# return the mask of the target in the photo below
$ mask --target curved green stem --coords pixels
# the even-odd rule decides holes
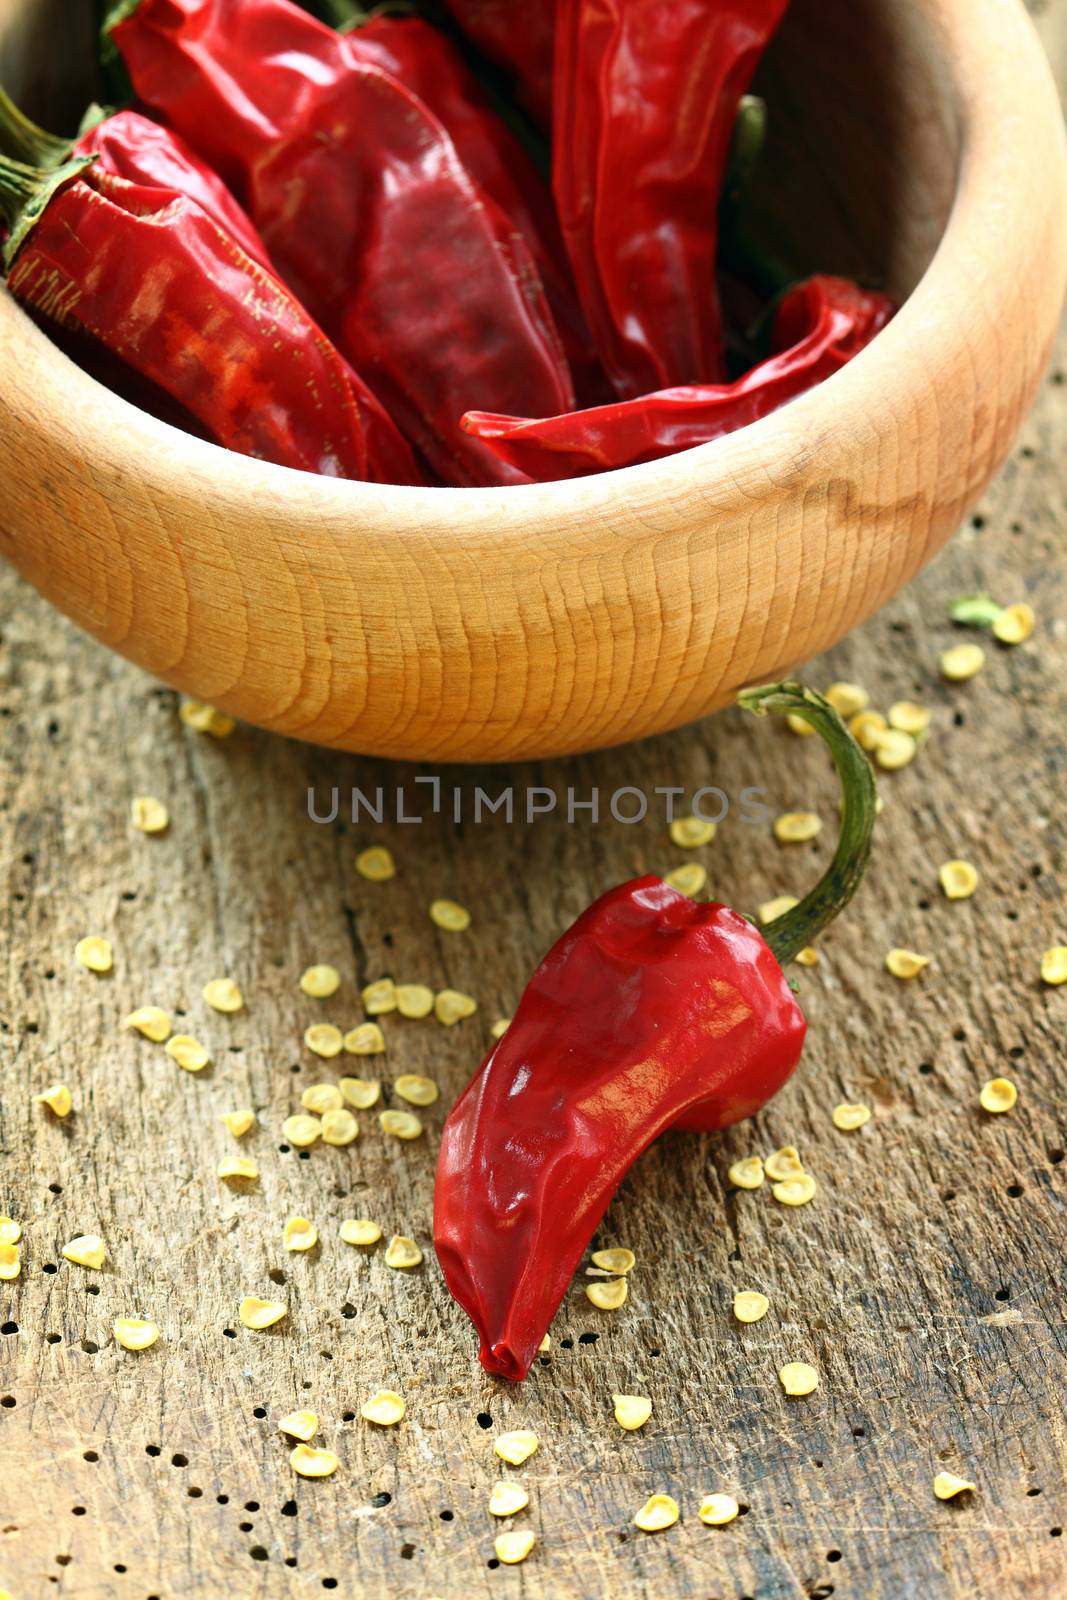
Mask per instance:
[[[70,156],[71,142],[50,134],[31,121],[16,105],[7,93],[0,86],[0,149],[4,154],[30,166],[40,168],[52,168],[61,164]]]
[[[39,221],[51,199],[58,190],[79,176],[96,158],[92,156],[79,157],[50,170],[31,166],[0,156],[0,214],[10,231],[3,250],[4,266],[9,269],[33,228]]]
[[[797,905],[763,927],[763,937],[783,967],[815,939],[852,898],[862,878],[869,857],[876,814],[876,787],[871,764],[830,703],[813,691],[792,681],[748,689],[739,695],[740,706],[760,716],[768,713],[796,715],[811,725],[821,737],[832,755],[841,785],[842,809],[838,846],[826,873]]]

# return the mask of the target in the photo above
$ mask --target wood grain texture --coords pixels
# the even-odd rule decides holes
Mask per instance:
[[[830,645],[898,590],[942,544],[1005,456],[1044,369],[1067,272],[1067,217],[1063,131],[1046,65],[1018,0],[797,0],[763,81],[778,118],[764,235],[815,240],[812,264],[873,272],[910,299],[889,329],[845,371],[777,415],[718,443],[620,475],[516,490],[400,490],[311,478],[217,451],[139,413],[80,373],[0,294],[0,432],[5,437],[8,499],[0,552],[77,623],[158,676],[260,725],[324,744],[393,757],[460,760],[527,758],[609,745],[683,723],[729,701],[742,684],[772,677]],[[40,0],[2,0],[0,50],[16,84],[26,75],[25,18],[42,16]],[[61,71],[64,57],[52,51],[35,63]]]

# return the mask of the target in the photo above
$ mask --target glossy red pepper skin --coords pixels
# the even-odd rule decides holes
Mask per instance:
[[[829,376],[854,357],[892,317],[895,304],[883,293],[862,289],[846,280],[823,275],[811,278],[785,295],[773,323],[772,347],[777,352],[731,384],[675,387],[630,400],[538,420],[473,412],[464,416],[463,425],[520,470],[537,482],[569,478],[642,463],[709,442],[772,413]]]
[[[753,1114],[783,1086],[800,1059],[807,1024],[776,959],[757,929],[737,912],[718,904],[699,904],[651,875],[613,889],[585,911],[546,956],[527,986],[508,1028],[450,1113],[443,1130],[435,1192],[434,1240],[447,1286],[475,1323],[485,1370],[512,1380],[524,1377],[583,1253],[624,1174],[641,1152],[667,1128],[716,1130]]]
[[[723,335],[715,280],[718,206],[738,107],[762,53],[785,10],[786,0],[557,0],[553,116],[553,187],[580,299],[596,347],[621,399],[680,385],[720,382],[724,375]]]
[[[446,483],[495,484],[522,481],[522,475],[461,429],[459,419],[475,395],[540,396],[555,411],[574,404],[570,375],[532,257],[498,204],[471,177],[439,120],[392,75],[358,60],[346,40],[285,0],[130,0],[108,26],[138,93],[207,158],[246,206],[280,272],[372,387],[408,436]]]
[[[487,57],[511,75],[516,97],[543,129],[550,128],[552,103],[555,5],[553,0],[531,0],[521,5],[512,0],[446,0],[446,8],[470,41]]]

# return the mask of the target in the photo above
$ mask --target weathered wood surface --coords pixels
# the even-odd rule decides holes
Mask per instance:
[[[23,1277],[0,1287],[0,1580],[19,1600],[342,1594],[374,1600],[524,1596],[530,1600],[1049,1597],[1064,1596],[1064,1177],[1061,1073],[1067,994],[1038,984],[1040,951],[1067,938],[1065,831],[1067,580],[1063,558],[1065,389],[1057,369],[978,518],[900,599],[805,676],[861,680],[881,704],[909,695],[934,707],[933,736],[917,763],[881,783],[887,801],[868,885],[802,980],[810,1043],[798,1077],[759,1119],[719,1137],[666,1139],[641,1162],[611,1209],[602,1236],[638,1251],[629,1304],[615,1316],[595,1313],[576,1284],[554,1324],[552,1354],[518,1390],[488,1382],[433,1261],[405,1275],[337,1240],[340,1218],[363,1213],[428,1245],[434,1152],[441,1119],[541,951],[592,895],[629,874],[679,863],[661,824],[519,823],[322,828],[306,818],[306,792],[412,781],[413,769],[331,755],[243,730],[219,745],[181,727],[174,696],[82,637],[4,572],[0,696],[4,745],[0,824],[4,865],[0,1208],[24,1222]],[[480,1014],[452,1029],[389,1018],[386,1075],[428,1071],[444,1091],[419,1144],[386,1143],[369,1114],[354,1148],[280,1154],[280,1125],[307,1083],[338,1076],[300,1044],[307,1021],[359,1019],[358,984],[386,973],[474,992]],[[834,784],[815,743],[731,712],[676,735],[592,757],[527,768],[448,772],[466,795],[510,781],[607,795],[624,785],[764,786],[775,809],[813,806],[833,822]],[[731,817],[704,852],[715,895],[747,909],[777,891],[802,889],[826,858],[830,838],[791,851]],[[956,688],[937,677],[948,596],[981,588],[1034,603],[1040,631],[1019,650],[992,649],[984,675]],[[523,1568],[491,1568],[495,1432],[532,1425],[543,1446],[523,1469],[539,1544]],[[732,1159],[795,1141],[821,1184],[815,1203],[794,1212],[725,1185]],[[117,1023],[146,1000],[178,1009],[215,1058],[197,1079]],[[307,1403],[343,1464],[328,1483],[295,1480],[275,1420]],[[261,1183],[234,1195],[214,1174],[234,1145],[216,1114],[244,1102],[256,1106]],[[390,1433],[350,1418],[379,1384],[407,1395],[409,1419]],[[244,1292],[283,1295],[291,1315],[269,1334],[241,1330],[235,1308]],[[984,875],[975,900],[951,906],[937,890],[938,863],[961,854]],[[156,1317],[164,1338],[141,1357],[113,1345],[110,1321],[123,1313]],[[681,1500],[683,1523],[654,1537],[631,1528],[637,1506],[661,1489]],[[125,821],[135,793],[156,793],[172,807],[170,833],[147,840]],[[114,939],[115,974],[97,979],[74,966],[73,944],[90,930]],[[980,1083],[1005,1071],[1021,1086],[1017,1111],[994,1121],[976,1108]],[[201,984],[226,972],[245,987],[247,1010],[227,1020],[203,1006]],[[653,1421],[625,1437],[612,1422],[610,1394],[620,1389],[654,1397]],[[82,1230],[104,1234],[110,1261],[98,1274],[62,1262],[61,1246]],[[823,1384],[808,1400],[786,1401],[774,1374],[787,1358],[813,1361]],[[346,982],[330,1002],[305,1000],[296,979],[309,961],[334,961]],[[881,965],[895,943],[932,953],[935,965],[915,984],[897,984]],[[390,843],[401,876],[375,887],[354,872],[356,848]],[[712,1489],[733,1492],[748,1512],[725,1530],[702,1527],[695,1506]],[[281,1223],[298,1212],[315,1219],[323,1242],[308,1258],[282,1252]],[[439,934],[424,910],[441,893],[473,908],[469,934]],[[975,1477],[980,1491],[965,1503],[937,1503],[930,1480],[942,1466]],[[58,1077],[70,1084],[78,1110],[60,1126],[29,1095]],[[740,1287],[763,1288],[773,1309],[755,1328],[734,1324],[729,1302]],[[854,1136],[832,1129],[829,1108],[854,1097],[875,1106],[875,1122]],[[1038,18],[1061,68],[1067,6]]]

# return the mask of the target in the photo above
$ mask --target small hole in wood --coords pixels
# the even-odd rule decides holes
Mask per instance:
[[[953,1033],[954,1041],[961,1042],[965,1041],[967,1037],[966,1030],[962,1028],[957,1028]]]
[[[930,910],[930,901],[927,899],[922,899],[918,901],[918,909],[924,912]]]
[[[229,1496],[224,1493],[221,1493],[216,1496],[216,1502],[220,1505],[225,1505],[229,1503]]]
[[[1009,1057],[1016,1060],[1022,1058],[1025,1053],[1024,1046],[1013,1046],[1008,1051]]]
[[[350,1422],[355,1420],[355,1412],[348,1410],[341,1413],[341,1420],[345,1422]]]
[[[58,1271],[58,1265],[54,1263],[45,1263],[42,1268],[43,1272],[49,1275],[55,1275]]]
[[[1026,1491],[1028,1497],[1034,1497],[1039,1496],[1042,1492],[1041,1488],[1037,1486],[1033,1486]]]
[[[268,1276],[271,1281],[277,1285],[282,1285],[287,1281],[284,1272],[278,1268],[272,1268],[268,1270]]]
[[[260,1508],[260,1503],[253,1500],[245,1503],[244,1509],[251,1513],[256,1513]]]
[[[100,1347],[93,1341],[89,1339],[83,1339],[81,1342],[81,1348],[83,1352],[91,1355],[98,1353]]]
[[[93,1450],[88,1450],[83,1453],[83,1459],[87,1462],[94,1463],[99,1461],[99,1456],[97,1452]]]
[[[99,1295],[100,1290],[99,1285],[91,1284],[86,1286],[86,1292],[89,1294],[94,1296]]]
[[[842,1558],[842,1552],[836,1549],[832,1549],[827,1552],[826,1559],[828,1562],[833,1563],[839,1562]]]
[[[308,1161],[311,1159],[311,1153],[307,1150],[299,1150],[299,1160]]]
[[[290,1153],[291,1147],[287,1144],[282,1143],[278,1148],[279,1153],[285,1154]]]
[[[113,1568],[114,1571],[119,1574],[124,1574],[127,1570],[126,1566],[121,1563],[116,1563]]]
[[[254,1530],[254,1523],[246,1520],[239,1523],[239,1530],[243,1532],[248,1532]]]
[[[84,1516],[86,1513],[86,1508],[80,1505],[76,1505],[71,1508],[73,1516]]]
[[[257,1406],[253,1408],[253,1417],[257,1419],[263,1419],[267,1416],[267,1412],[265,1408],[261,1406]]]
[[[649,1356],[655,1358],[660,1356],[661,1352],[659,1347],[650,1347],[648,1353]]]
[[[7,1336],[14,1335],[19,1332],[19,1325],[14,1321],[5,1321],[0,1327],[0,1334]]]
[[[1009,1197],[1014,1198],[1021,1197],[1024,1191],[1022,1185],[1017,1182],[1007,1186],[1006,1192]]]
[[[941,1198],[944,1203],[951,1203],[956,1197],[956,1192],[952,1190],[947,1190],[942,1193]]]
[[[259,1561],[267,1561],[269,1557],[267,1550],[261,1544],[250,1548],[249,1552],[251,1559]]]
[[[66,1553],[64,1554],[60,1554],[55,1557],[56,1563],[61,1566],[65,1566],[70,1564],[72,1560],[72,1556]]]
[[[932,1074],[934,1070],[933,1064],[928,1062],[919,1063],[918,1070],[919,1074],[926,1076],[928,1076]]]
[[[494,1557],[488,1559],[487,1565],[489,1569],[496,1570],[500,1565],[498,1558]]]
[[[579,1335],[579,1344],[586,1345],[593,1345],[599,1340],[599,1334],[595,1332],[585,1332]]]
[[[415,1553],[415,1545],[408,1543],[401,1545],[400,1554],[401,1559],[411,1560]]]
[[[48,1191],[53,1194],[57,1195],[62,1193],[62,1186],[54,1183],[48,1186]]]
[[[61,1335],[53,1332],[45,1335],[46,1341],[47,1342],[52,1345],[57,1344],[61,1342]]]
[[[184,1454],[176,1453],[172,1457],[171,1464],[177,1468],[185,1468],[188,1464],[188,1459]]]
[[[154,1444],[148,1444],[145,1448],[146,1454],[152,1457],[157,1457],[161,1455],[161,1447]]]
[[[1058,1537],[1062,1536],[1062,1527],[1057,1526],[1050,1529],[1050,1537]]]
[[[237,1337],[236,1330],[231,1328],[226,1328],[222,1331],[224,1336],[230,1339],[234,1339]]]
[[[1010,1300],[1010,1290],[1007,1288],[1001,1288],[995,1292],[994,1298],[999,1301],[1003,1302]]]
[[[295,1500],[290,1499],[283,1503],[280,1509],[283,1516],[294,1517],[298,1515],[298,1506]]]
[[[1064,1159],[1064,1149],[1056,1148],[1048,1151],[1048,1159],[1050,1164],[1055,1165],[1061,1164]]]
[[[381,1491],[372,1497],[370,1503],[374,1508],[381,1508],[391,1503],[392,1498],[391,1494],[385,1491]]]
[[[574,1339],[567,1337],[560,1340],[560,1347],[563,1349],[572,1349],[574,1346]]]
[[[284,1558],[284,1565],[290,1568],[295,1568],[298,1564],[297,1558],[293,1555],[288,1557]]]
[[[450,1522],[454,1520],[454,1513],[450,1510],[441,1510],[439,1514],[440,1520],[446,1522]]]
[[[489,1429],[493,1424],[493,1417],[487,1412],[481,1412],[476,1415],[476,1420],[479,1426],[484,1429]]]
[[[337,1580],[331,1577],[327,1577],[322,1580],[322,1587],[329,1590],[336,1589],[338,1585]]]
[[[813,1463],[814,1467],[821,1469],[825,1463],[820,1459],[816,1459]]]
[[[864,1427],[852,1427],[852,1434],[854,1438],[862,1438],[866,1437],[866,1433]]]
[[[194,1499],[201,1498],[203,1494],[203,1490],[197,1486],[190,1486],[187,1490],[187,1496]]]

